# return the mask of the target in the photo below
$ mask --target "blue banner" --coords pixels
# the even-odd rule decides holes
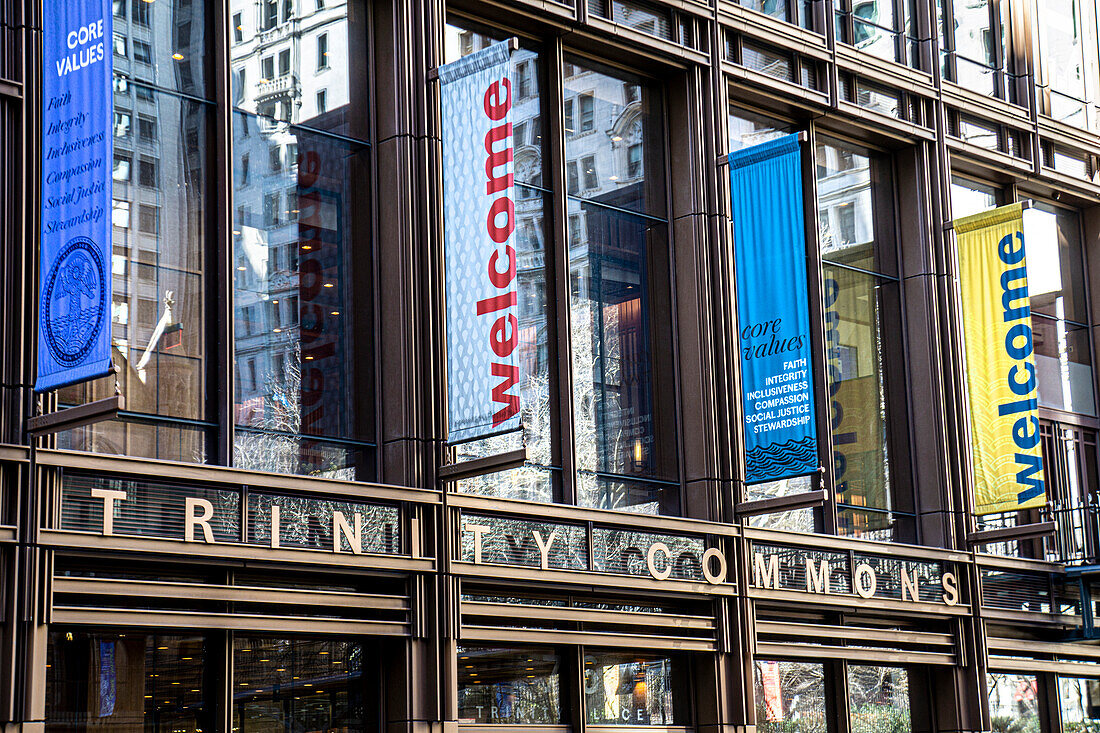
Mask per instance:
[[[797,134],[733,152],[729,157],[734,238],[747,483],[758,483],[817,472],[819,465],[813,396],[812,363],[808,305],[806,253],[799,142]]]
[[[113,88],[112,83],[112,3],[108,0],[69,0],[44,4],[43,63],[41,248],[39,282],[37,393],[105,375],[111,371],[111,241]]]

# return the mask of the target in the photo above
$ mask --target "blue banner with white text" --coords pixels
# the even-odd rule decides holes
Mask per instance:
[[[733,152],[729,156],[735,253],[740,362],[741,366],[746,460],[746,482],[752,484],[814,473],[819,466],[814,408],[804,220],[798,135],[791,135]]]
[[[37,393],[106,375],[111,371],[111,241],[113,88],[112,83],[112,4],[110,0],[69,0],[44,4],[43,61],[41,246],[39,284]]]

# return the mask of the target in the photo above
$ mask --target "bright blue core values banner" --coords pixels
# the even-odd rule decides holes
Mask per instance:
[[[810,340],[805,239],[799,140],[795,134],[729,153],[735,253],[740,360],[742,376],[747,483],[758,483],[814,473],[819,467],[812,384],[813,369]]]
[[[43,62],[41,247],[39,283],[37,393],[109,374],[111,370],[111,240],[113,87],[112,82],[112,3],[108,0],[68,0],[44,4]]]

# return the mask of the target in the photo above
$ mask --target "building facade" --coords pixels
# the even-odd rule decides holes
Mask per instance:
[[[33,394],[40,210],[43,1],[0,0],[0,718],[10,730],[589,732],[737,733],[1048,732],[1100,730],[1100,472],[1092,278],[1100,262],[1100,5],[1092,0],[148,0],[114,0],[112,376],[40,396]],[[448,444],[439,66],[511,37],[519,40],[512,61],[522,431]],[[820,473],[766,484],[745,484],[728,152],[794,132],[805,133],[802,162]],[[1028,270],[1048,508],[975,517],[953,218],[1025,199],[1035,203]],[[120,394],[125,404],[111,419],[81,423],[64,410]]]

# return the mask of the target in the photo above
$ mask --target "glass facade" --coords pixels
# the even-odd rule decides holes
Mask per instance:
[[[938,730],[1061,733],[1100,729],[1096,614],[1100,612],[1100,419],[1092,333],[1100,222],[1100,12],[1096,0],[720,0],[714,5],[656,0],[530,0],[407,4],[360,0],[115,0],[106,53],[113,66],[110,136],[110,345],[117,374],[43,394],[34,393],[41,198],[39,110],[50,67],[37,68],[57,3],[0,3],[0,597],[0,724],[10,730],[306,733],[427,729],[460,733],[754,730],[760,733],[911,733]],[[462,442],[448,436],[447,236],[441,65],[509,40],[520,430]],[[819,472],[746,486],[735,260],[725,154],[800,132],[806,255]],[[1027,200],[1028,287],[1047,507],[974,516],[954,218]],[[125,405],[108,419],[80,412],[118,395]]]

